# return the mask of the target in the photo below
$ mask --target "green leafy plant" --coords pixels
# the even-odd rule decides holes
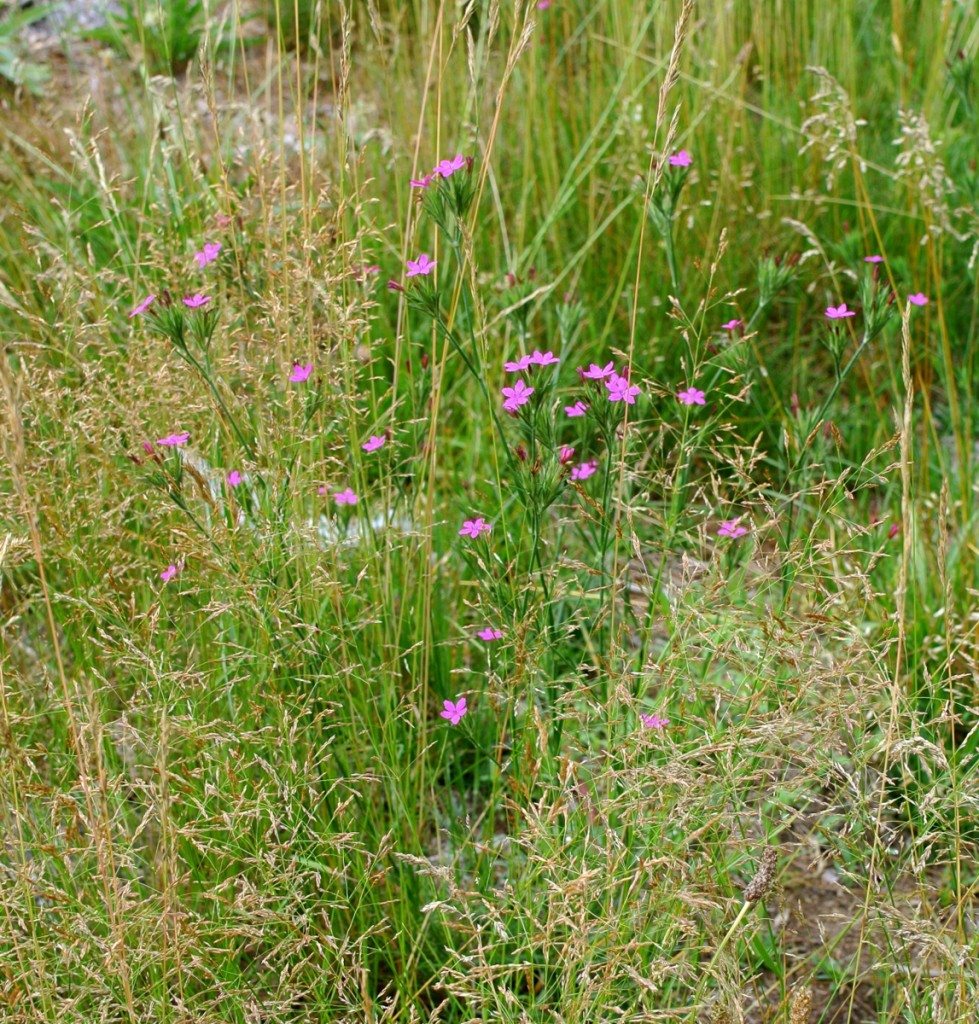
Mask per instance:
[[[0,17],[0,78],[17,88],[25,89],[35,96],[41,96],[50,77],[50,68],[27,58],[18,37],[22,29],[43,19],[52,10],[49,6],[45,7],[15,10]]]
[[[206,24],[203,0],[122,0],[118,8],[110,12],[105,25],[87,32],[89,38],[99,41],[122,53],[130,54],[134,46],[138,47],[144,67],[149,74],[178,74],[185,70],[196,55],[204,35]]]

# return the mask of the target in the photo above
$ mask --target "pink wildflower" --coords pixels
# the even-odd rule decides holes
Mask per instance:
[[[195,258],[200,268],[204,268],[208,264],[216,259],[222,247],[222,243],[217,242],[215,243],[205,243],[202,251],[195,254]]]
[[[571,461],[574,455],[575,449],[570,446],[562,446],[559,452],[559,464],[564,465]]]
[[[386,437],[384,436],[371,435],[368,441],[362,444],[361,446],[363,450],[370,453],[375,451],[382,447],[386,441]]]
[[[744,535],[749,531],[743,526],[739,525],[739,517],[732,520],[722,522],[717,532],[718,536],[730,538],[734,539]]]
[[[358,495],[348,486],[344,491],[334,492],[333,496],[334,500],[337,505],[355,505],[358,501]]]
[[[228,474],[227,481],[229,486],[233,488],[238,486],[242,481],[241,473],[237,470],[233,470]]]
[[[411,187],[426,189],[430,184],[435,176],[434,174],[428,174],[419,179],[410,179],[409,183]]]
[[[661,730],[669,724],[669,719],[661,718],[654,714],[652,715],[640,714],[641,723],[643,728],[648,728]]]
[[[892,539],[897,536],[900,532],[900,525],[897,521],[890,526],[888,533],[888,538]]]
[[[165,583],[170,581],[177,575],[180,570],[179,566],[175,564],[170,564],[164,571],[160,573],[160,577]]]
[[[211,297],[197,292],[195,295],[186,297],[182,300],[184,304],[190,308],[200,308],[207,304],[211,299]]]
[[[876,255],[872,255],[864,257],[864,262],[875,264],[883,262],[883,256],[874,254]]]
[[[581,371],[580,376],[584,378],[598,380],[615,375],[614,362],[610,361],[603,367],[599,367],[597,364],[591,363],[588,370]]]
[[[462,536],[467,536],[475,539],[479,537],[481,533],[489,531],[492,527],[481,517],[464,521],[462,528],[459,529],[458,534]]]
[[[408,260],[406,277],[410,277],[430,274],[435,266],[437,265],[437,261],[431,261],[427,254],[422,254],[416,261]]]
[[[737,327],[741,326],[742,322],[740,319],[733,319],[722,325],[721,324],[721,329],[731,331],[735,330]]]
[[[535,349],[533,353],[529,358],[529,363],[532,365],[545,366],[555,364],[560,361],[550,350],[545,353],[541,353],[540,351]]]
[[[446,159],[441,160],[435,167],[432,173],[437,174],[444,178],[450,177],[455,171],[460,170],[466,165],[467,161],[465,155],[459,154],[450,160]]]
[[[301,383],[306,381],[312,373],[313,363],[303,365],[295,363],[291,374],[289,378],[291,382]]]
[[[579,400],[574,403],[573,405],[565,407],[565,413],[570,418],[584,416],[590,406]]]
[[[669,166],[686,167],[691,165],[692,159],[688,151],[684,150],[680,150],[678,153],[669,157]]]
[[[504,369],[508,372],[522,372],[529,368],[531,361],[531,356],[525,355],[518,360],[514,361],[508,361],[504,363]]]
[[[448,700],[443,700],[443,708],[445,709],[440,712],[440,716],[450,721],[451,725],[457,725],[461,719],[468,711],[466,697],[461,697],[455,702]]]
[[[538,0],[536,5],[538,10],[544,10],[548,9],[551,5],[551,0]]]
[[[572,468],[571,476],[572,480],[579,481],[587,479],[597,471],[597,461],[591,460]]]
[[[635,405],[635,398],[642,392],[638,386],[629,384],[628,378],[614,374],[605,384],[609,392],[609,401],[613,402],[622,401],[629,405]]]
[[[155,299],[155,294],[150,294],[127,315],[130,319],[141,314],[152,304]]]
[[[919,306],[924,306],[930,301],[923,293],[919,292],[908,295],[908,301],[913,304]]]
[[[189,432],[185,431],[180,433],[172,433],[166,437],[157,440],[157,444],[163,446],[182,446],[189,440]]]
[[[688,406],[696,404],[699,405],[705,405],[705,392],[697,389],[691,386],[687,390],[678,392],[677,397],[681,403]]]
[[[502,393],[505,399],[502,407],[509,412],[513,412],[528,402],[535,389],[529,387],[522,381],[518,380],[513,387],[506,387],[502,388]]]
[[[476,635],[481,639],[488,642],[500,639],[502,638],[503,634],[500,630],[490,627],[486,627],[478,632]]]
[[[838,319],[851,317],[856,315],[854,310],[848,310],[846,304],[844,303],[837,307],[828,306],[825,312],[825,317],[832,319]]]

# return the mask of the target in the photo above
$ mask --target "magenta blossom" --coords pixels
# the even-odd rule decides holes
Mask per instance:
[[[548,9],[551,5],[551,0],[537,0],[537,9],[542,10]]]
[[[437,164],[433,170],[433,174],[437,174],[444,178],[450,177],[454,172],[462,169],[466,164],[466,156],[459,154],[451,159],[443,159]]]
[[[371,435],[368,441],[362,444],[361,446],[363,450],[370,453],[376,451],[384,445],[387,437],[383,436]]]
[[[565,407],[565,413],[570,418],[584,416],[590,406],[579,400],[574,403],[573,405]]]
[[[190,308],[200,308],[210,302],[211,297],[197,292],[195,295],[186,297],[182,300],[184,304]]]
[[[430,274],[435,266],[437,265],[437,261],[431,261],[427,254],[422,254],[416,261],[408,260],[406,277],[410,277]]]
[[[228,474],[227,481],[228,485],[233,488],[238,486],[242,481],[241,473],[237,470],[233,470]]]
[[[571,476],[572,480],[579,481],[587,479],[597,471],[597,461],[591,460],[572,468]]]
[[[533,353],[529,358],[529,363],[532,365],[545,366],[555,364],[560,361],[550,350],[545,353],[541,353],[540,351],[535,349]]]
[[[652,715],[640,714],[641,723],[643,728],[649,728],[657,730],[661,730],[669,724],[669,719],[661,718],[654,714]]]
[[[721,324],[721,329],[731,331],[735,330],[737,327],[741,326],[742,322],[740,319],[733,319],[722,325]]]
[[[130,319],[141,314],[152,304],[155,299],[155,294],[150,294],[127,315]]]
[[[181,567],[176,564],[170,564],[164,571],[160,573],[160,578],[166,583],[173,579],[178,573]]]
[[[897,536],[900,532],[900,525],[898,522],[894,522],[890,527],[888,533],[888,538],[892,539]]]
[[[687,390],[678,392],[677,397],[681,403],[688,406],[693,405],[705,405],[705,392],[697,389],[691,386]]]
[[[302,365],[295,362],[289,381],[298,383],[305,382],[311,375],[313,367],[312,363]]]
[[[686,167],[692,165],[692,159],[688,151],[684,150],[680,150],[678,153],[669,157],[669,166]]]
[[[222,243],[217,242],[215,243],[205,243],[202,251],[195,254],[195,258],[200,268],[204,268],[208,264],[216,259],[222,248]]]
[[[531,363],[531,356],[525,355],[518,360],[514,361],[508,361],[504,363],[504,369],[508,372],[522,372],[528,369]]]
[[[854,310],[848,310],[846,304],[844,303],[837,307],[828,306],[825,312],[825,317],[832,319],[838,319],[851,317],[856,315]]]
[[[172,433],[166,437],[157,440],[157,444],[163,446],[182,446],[189,440],[189,432],[185,431],[180,433]]]
[[[615,375],[614,362],[610,361],[603,367],[599,367],[597,364],[591,363],[588,370],[580,371],[580,375],[584,378],[598,380]]]
[[[743,526],[739,525],[739,517],[732,520],[722,522],[717,532],[718,536],[730,538],[734,539],[744,535],[749,531]]]
[[[559,464],[564,465],[571,461],[574,455],[575,449],[569,446],[562,446],[559,452]]]
[[[502,407],[509,412],[514,412],[520,407],[528,402],[535,389],[529,387],[522,381],[518,380],[513,387],[506,387],[502,388],[502,393],[505,399]]]
[[[864,257],[864,262],[875,264],[883,262],[884,258],[880,255],[872,255]]]
[[[923,293],[919,292],[908,295],[908,301],[913,304],[919,306],[924,306],[930,301]]]
[[[629,405],[634,405],[636,396],[641,393],[641,389],[635,385],[631,385],[626,377],[615,374],[605,383],[609,393],[609,401],[613,402],[622,401]]]
[[[431,183],[435,175],[433,174],[428,174],[419,179],[410,179],[409,183],[411,187],[420,188],[427,188]]]
[[[450,721],[451,725],[457,725],[461,719],[468,712],[466,697],[461,697],[455,702],[448,700],[443,701],[443,709],[440,713],[440,716]]]
[[[337,505],[355,505],[358,501],[358,495],[348,486],[344,491],[334,492],[333,496],[334,500]]]
[[[481,517],[475,519],[465,520],[462,526],[457,533],[462,536],[467,536],[475,539],[479,537],[481,533],[489,531],[492,527]]]
[[[489,642],[503,638],[503,634],[500,630],[490,627],[486,627],[476,634],[480,639]]]

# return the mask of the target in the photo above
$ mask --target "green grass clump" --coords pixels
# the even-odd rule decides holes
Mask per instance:
[[[968,1022],[975,1014],[976,761],[974,344],[978,306],[974,32],[958,7],[921,17],[922,4],[535,2],[304,4],[205,4],[186,48],[128,40],[124,62],[74,55],[56,94],[0,116],[0,406],[0,1016],[9,1021],[673,1021]]]

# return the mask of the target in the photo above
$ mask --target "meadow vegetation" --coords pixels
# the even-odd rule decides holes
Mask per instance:
[[[280,1022],[942,1024],[977,1020],[977,843],[979,839],[976,429],[979,206],[976,0],[544,0],[123,1],[106,28],[29,55],[0,20],[0,442],[0,1018],[4,1021],[247,1024]]]

